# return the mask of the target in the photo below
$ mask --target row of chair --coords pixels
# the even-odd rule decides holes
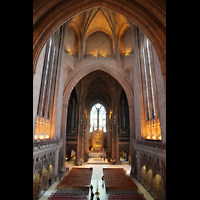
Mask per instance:
[[[64,194],[70,193],[75,194],[83,194],[88,195],[88,190],[79,190],[65,189],[58,189],[56,192],[56,194],[61,194],[59,193]]]
[[[113,176],[114,175],[115,177],[115,175],[119,176],[122,175],[122,176],[127,172],[122,168],[113,168],[115,169],[111,168],[103,168],[103,171],[104,175]]]
[[[116,200],[114,199],[119,200],[130,200],[128,199],[133,200],[144,200],[147,198],[144,198],[143,194],[132,194],[130,195],[109,195],[108,200]]]
[[[108,195],[111,197],[125,197],[123,196],[128,197],[144,197],[144,195],[142,194],[129,194],[125,195],[119,194],[120,195],[115,194],[113,195]]]
[[[67,184],[72,185],[90,185],[91,179],[91,178],[82,179],[82,178],[77,179],[73,178],[69,178],[65,180],[62,182],[62,185],[69,185]]]
[[[108,189],[107,194],[111,195],[115,194],[120,195],[124,195],[135,194],[139,194],[137,190],[109,190]]]
[[[67,194],[69,193],[65,194],[67,193],[62,193],[58,194],[54,193],[56,194],[52,194],[49,196],[60,197],[66,197],[70,196],[75,197],[86,197],[86,194],[79,194],[71,193]]]
[[[49,200],[87,200],[86,194],[82,194],[68,193],[62,193],[56,194],[58,193],[52,193],[48,199]]]
[[[87,197],[49,197],[48,200],[87,200]]]
[[[66,175],[58,185],[58,189],[59,187],[60,186],[83,186],[90,185],[92,174],[93,170],[89,168],[72,168],[67,175],[67,177]]]
[[[125,191],[125,188],[131,190],[138,190],[138,188],[137,186],[131,178],[131,177],[126,175],[126,170],[125,170],[122,168],[103,168],[103,172],[105,181],[106,191],[109,187],[109,189],[114,189],[116,186],[116,189],[119,189],[119,187],[124,188]]]
[[[113,199],[112,197],[110,198],[109,196],[108,200],[145,200],[146,198],[141,197],[137,198],[136,196],[136,198],[130,197],[122,197],[124,198],[121,197],[117,198],[119,197],[114,197]]]

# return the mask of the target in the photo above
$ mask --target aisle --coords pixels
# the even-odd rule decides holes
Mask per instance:
[[[81,166],[73,166],[74,167],[84,167],[82,168],[88,167],[92,167],[93,169],[93,174],[91,179],[91,183],[93,186],[93,191],[94,195],[97,189],[97,179],[98,181],[98,191],[100,194],[99,196],[100,200],[108,200],[108,195],[106,193],[104,180],[103,183],[104,183],[102,187],[102,181],[101,177],[103,176],[103,168],[123,168],[127,171],[126,172],[130,174],[131,166],[132,165],[119,165],[101,164],[85,164]],[[91,196],[91,188],[89,191],[88,200],[90,200]],[[96,194],[94,197],[94,200],[96,200]],[[73,167],[72,166],[68,166],[71,167]]]
[[[103,172],[102,168],[103,169],[102,165],[95,165],[93,168],[93,173],[91,181],[91,183],[93,186],[93,194],[94,192],[94,195],[97,190],[97,180],[98,182],[98,191],[100,194],[99,196],[100,200],[108,200],[108,195],[106,194],[105,185],[104,181],[102,181],[101,177],[103,176]],[[89,191],[89,200],[91,197],[91,188]],[[95,194],[94,199],[96,199],[96,195]],[[109,166],[107,165],[103,166],[105,167]],[[103,182],[103,186],[102,185]]]

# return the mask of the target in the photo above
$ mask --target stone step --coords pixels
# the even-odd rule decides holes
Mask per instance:
[[[91,158],[100,158],[102,154],[102,157],[106,157],[106,153],[90,153],[89,156]]]

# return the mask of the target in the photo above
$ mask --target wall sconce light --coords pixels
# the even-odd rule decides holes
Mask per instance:
[[[35,131],[34,138],[36,140],[37,140],[39,136]]]
[[[113,120],[113,124],[117,124],[117,119],[116,115],[114,115]]]
[[[44,139],[44,135],[45,134],[41,133],[39,135],[40,140],[43,140]]]
[[[71,50],[65,50],[66,53],[70,55],[74,56],[74,53],[72,52],[69,51]]]
[[[48,141],[49,137],[49,133],[45,133],[45,139],[47,139]]]

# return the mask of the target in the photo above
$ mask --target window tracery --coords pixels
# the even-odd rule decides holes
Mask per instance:
[[[62,29],[58,29],[49,39],[46,46],[45,57],[43,65],[43,72],[41,81],[40,94],[38,105],[37,115],[36,126],[35,137],[34,135],[35,140],[39,139],[41,140],[46,139],[53,138],[53,136],[50,137],[51,133],[50,132],[50,121],[51,115],[50,110],[51,112],[53,106],[52,95],[53,91],[54,93],[55,83],[56,73],[57,71],[58,51],[60,43],[60,30]],[[41,122],[43,123],[38,123]]]
[[[98,130],[96,129],[102,130],[102,127],[104,132],[108,131],[106,129],[106,112],[105,108],[102,104],[98,103],[96,104],[92,107],[92,108],[90,112],[90,132],[94,131],[93,130],[93,126],[95,131],[96,130]]]
[[[145,139],[156,140],[161,140],[161,130],[158,111],[157,97],[155,79],[154,68],[153,59],[151,53],[151,44],[148,38],[145,35],[144,40],[144,41],[141,45],[141,76],[142,80],[143,96],[144,116],[145,124],[144,122],[145,129],[144,127],[144,132],[142,135]]]

